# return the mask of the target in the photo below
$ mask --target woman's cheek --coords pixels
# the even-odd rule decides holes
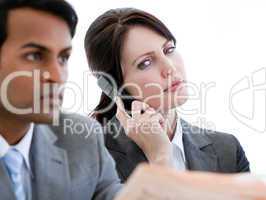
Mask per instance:
[[[144,98],[144,102],[148,104],[152,107],[154,108],[158,108],[160,106],[164,96],[163,97],[162,88],[157,86],[159,85],[158,84],[155,86],[151,86],[147,87],[143,90]]]

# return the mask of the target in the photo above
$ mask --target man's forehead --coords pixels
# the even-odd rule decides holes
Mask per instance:
[[[9,13],[8,24],[8,37],[12,38],[12,40],[25,40],[25,42],[28,40],[41,40],[43,44],[47,42],[49,43],[52,41],[56,43],[66,44],[70,45],[71,41],[71,36],[69,28],[66,22],[62,19],[58,17],[45,12],[31,9],[27,8],[22,8],[13,10]]]

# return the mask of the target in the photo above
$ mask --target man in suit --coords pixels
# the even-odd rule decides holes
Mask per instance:
[[[71,50],[71,40],[74,35],[77,21],[76,14],[69,4],[62,0],[0,0],[0,102],[0,198],[7,200],[30,200],[87,199],[105,200],[114,199],[121,187],[115,168],[114,162],[104,147],[101,126],[93,120],[76,115],[57,114],[62,102],[63,90],[59,87],[64,84],[67,78],[67,63]],[[140,166],[128,183],[116,198],[121,199],[163,199],[180,197],[180,192],[175,192],[171,189],[185,182],[174,173],[165,169],[149,166]],[[262,189],[253,184],[250,188],[254,191],[254,197]],[[188,199],[187,192],[183,192],[184,199]],[[206,193],[202,193],[200,197],[204,197]],[[233,198],[236,194],[228,194]],[[199,196],[198,191],[194,195]]]
[[[63,199],[113,199],[121,186],[112,159],[104,147],[100,125],[92,120],[78,116],[61,114],[57,114],[63,99],[62,87],[67,79],[67,62],[71,52],[71,40],[74,35],[77,22],[77,14],[67,2],[60,0],[0,0],[0,84],[1,88],[0,105],[0,198],[5,200],[28,199],[58,200]],[[52,125],[52,121],[57,124]],[[80,127],[85,128],[80,131]]]

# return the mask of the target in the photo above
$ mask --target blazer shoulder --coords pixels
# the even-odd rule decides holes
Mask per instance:
[[[205,130],[205,136],[208,137],[212,144],[213,148],[213,149],[218,156],[220,165],[221,165],[221,169],[231,169],[230,172],[248,172],[250,171],[249,162],[247,158],[244,150],[238,139],[232,134],[222,132],[207,130]]]
[[[184,134],[183,136],[185,144],[190,145],[192,144],[197,147],[202,151],[209,154],[214,154],[218,159],[219,164],[219,168],[225,172],[236,172],[249,171],[249,163],[244,151],[239,141],[234,135],[222,132],[214,131],[215,130],[206,129],[191,125],[187,121],[182,120],[182,126]]]
[[[240,144],[238,140],[233,134],[217,131],[212,131],[208,130],[205,134],[212,142],[215,146],[220,146],[218,147],[226,148],[230,147],[234,149],[237,149]]]
[[[96,152],[98,148],[100,148],[98,144],[103,142],[103,134],[101,125],[94,119],[84,116],[77,114],[61,114],[60,119],[58,125],[49,126],[50,130],[53,132],[57,139],[56,144],[64,149],[67,149],[72,152],[75,152],[75,150],[82,151]]]
[[[202,143],[202,145],[207,144],[211,144],[221,146],[229,146],[227,145],[238,146],[239,144],[238,140],[234,135],[227,133],[218,131],[210,129],[198,127],[199,126],[192,125],[184,120],[183,119],[181,120],[182,128],[185,135],[186,133],[192,137],[195,141],[197,143]]]

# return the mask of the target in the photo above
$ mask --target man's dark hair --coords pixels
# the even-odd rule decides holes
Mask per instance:
[[[7,38],[7,31],[8,29],[7,24],[9,11],[19,8],[30,8],[46,12],[61,18],[62,19],[68,24],[70,31],[72,37],[74,37],[77,23],[78,22],[78,18],[76,13],[72,7],[69,3],[63,0],[0,0],[0,49]]]

